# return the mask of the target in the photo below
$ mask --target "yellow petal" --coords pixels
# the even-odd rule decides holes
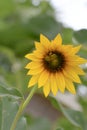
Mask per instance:
[[[74,57],[76,53],[80,50],[81,46],[81,45],[74,47],[71,45],[66,45],[68,46],[65,45],[63,49],[64,49],[66,57],[67,55],[70,56],[74,55]]]
[[[39,76],[40,75],[36,75],[32,76],[29,82],[28,87],[31,87],[37,83]]]
[[[38,62],[32,62],[28,63],[25,67],[27,69],[32,69],[41,68],[42,67],[42,63]]]
[[[81,58],[80,56],[74,55],[75,56],[71,56],[67,57],[67,58],[71,64],[76,63],[78,66],[78,64],[82,64],[87,63],[87,59]]]
[[[76,94],[75,88],[73,84],[69,79],[65,79],[66,87],[72,94]]]
[[[27,75],[35,75],[40,73],[45,69],[42,67],[37,68],[39,69],[35,68],[37,69],[32,69],[28,71]]]
[[[73,53],[71,54],[75,54],[79,51],[82,46],[83,45],[79,45],[79,46],[74,47],[71,52]]]
[[[67,71],[72,70],[79,75],[85,75],[85,72],[78,66],[70,65],[72,66],[67,66]]]
[[[49,71],[48,73],[45,69],[40,75],[38,82],[38,88],[39,88],[44,85],[49,77]]]
[[[65,80],[63,74],[59,72],[60,73],[56,73],[56,79],[58,88],[63,94],[65,90]]]
[[[25,58],[35,61],[40,61],[41,59],[36,57],[34,54],[35,53],[31,53],[24,56],[27,57]]]
[[[31,60],[35,58],[34,54],[32,53],[25,55],[25,58],[30,59],[31,59]]]
[[[44,52],[45,51],[45,47],[40,43],[39,42],[35,42],[35,45],[36,49],[40,51],[40,52]]]
[[[66,70],[67,71],[63,70],[63,72],[65,76],[66,77],[67,77],[73,81],[79,83],[81,83],[81,81],[79,77],[75,72],[71,70],[68,71]]]
[[[53,41],[54,41],[55,44],[60,45],[62,44],[62,38],[60,34],[58,34]]]
[[[41,43],[45,48],[49,48],[50,44],[50,42],[44,35],[40,34],[40,41]]]
[[[42,59],[45,52],[35,51],[33,52],[36,57]]]
[[[58,46],[56,43],[55,45],[53,40],[51,41],[50,50],[56,50]],[[60,47],[59,46],[59,48],[60,48]]]
[[[77,63],[82,64],[87,63],[87,59],[86,59],[79,57],[78,58],[76,61]]]
[[[73,68],[77,74],[81,75],[85,75],[85,73],[80,67],[76,66]]]
[[[57,95],[58,89],[56,81],[55,74],[51,74],[50,76],[50,80],[51,90],[55,97],[56,93]]]
[[[43,90],[45,97],[47,97],[50,92],[50,83],[48,82],[44,85]]]

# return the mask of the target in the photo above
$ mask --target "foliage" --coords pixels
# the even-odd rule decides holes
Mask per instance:
[[[41,33],[47,36],[48,38],[53,39],[57,33],[61,33],[63,37],[63,41],[66,45],[67,43],[72,44],[82,44],[82,48],[79,54],[85,58],[87,58],[87,30],[74,31],[74,30],[69,28],[65,28],[61,23],[56,20],[55,15],[55,11],[52,7],[49,2],[42,0],[43,1],[38,0],[37,4],[32,0],[0,0],[0,130],[9,130],[15,115],[17,113],[19,106],[19,101],[23,99],[27,92],[29,93],[29,89],[27,88],[28,80],[24,66],[26,65],[27,61],[24,57],[24,55],[32,51],[34,46],[34,41],[38,40],[39,38],[39,34]],[[34,130],[54,130],[52,129],[61,130],[65,130],[69,129],[73,130],[87,130],[86,120],[83,113],[84,113],[87,114],[87,97],[79,99],[80,106],[81,105],[82,105],[84,112],[80,112],[72,110],[68,108],[64,108],[60,109],[59,108],[57,101],[55,101],[55,98],[51,100],[51,97],[49,97],[53,107],[55,107],[58,111],[62,110],[65,116],[69,121],[69,122],[64,118],[59,119],[60,121],[54,123],[49,123],[51,122],[47,119],[42,118],[40,119],[32,117],[34,119],[31,119],[29,114],[28,112],[26,117],[24,113],[22,116],[21,116],[16,128],[16,130],[29,130],[27,129]],[[87,83],[87,75],[83,77],[81,77],[82,81],[82,82],[86,87]],[[85,65],[84,68],[85,72],[87,72],[87,68]],[[55,125],[53,125],[57,123],[57,127],[56,129]],[[73,125],[69,124],[71,122]],[[74,118],[77,117],[78,119]],[[78,85],[77,88],[78,90]],[[30,120],[32,121],[27,121]]]

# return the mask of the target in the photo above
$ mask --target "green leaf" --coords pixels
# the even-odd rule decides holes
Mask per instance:
[[[23,98],[23,95],[16,89],[12,87],[9,87],[5,84],[1,82],[0,83],[0,97],[7,97],[5,96],[11,97],[17,99]]]
[[[48,120],[43,118],[44,119],[37,119],[30,125],[29,126],[27,130],[50,130],[51,128],[51,124]]]
[[[66,118],[74,125],[83,129],[83,130],[87,130],[87,127],[86,120],[82,112],[73,110],[71,109],[65,108],[59,103],[61,109]]]
[[[62,29],[62,33],[63,43],[66,44],[71,44],[72,42],[72,40],[73,30],[69,28],[64,28]]]
[[[87,58],[87,44],[84,44],[78,54],[82,57],[85,58]]]
[[[74,126],[71,122],[70,124],[69,120],[67,120],[63,115],[57,122],[57,127],[55,128],[63,128],[65,130],[83,130],[81,128]]]
[[[11,52],[13,51],[9,49],[6,47],[0,46],[0,68],[5,70],[6,74],[8,72],[12,72],[12,66],[15,62],[15,57],[13,52]]]
[[[38,36],[41,34],[43,34],[49,38],[53,39],[57,34],[61,31],[62,25],[56,21],[53,17],[46,14],[41,15],[43,14],[39,15],[35,17],[30,19],[28,24],[26,24],[26,30],[28,30],[28,32],[30,35],[31,36],[36,40],[39,40],[34,38],[38,38],[36,37],[40,38]]]
[[[0,115],[1,120],[0,123],[1,129],[0,130],[10,130],[11,125],[18,110],[18,102],[13,100],[13,99],[7,97],[3,97],[5,98],[2,98],[2,103],[3,105],[0,104],[0,109],[2,106],[2,109],[0,113],[1,114],[2,112],[2,116]],[[26,119],[24,117],[20,117],[20,118],[17,125],[16,130],[26,130]]]
[[[16,3],[11,0],[0,0],[0,17],[2,18],[12,14],[13,10],[14,12],[15,6],[14,7],[15,4]]]
[[[73,35],[76,40],[80,43],[87,43],[87,30],[85,29],[79,31],[75,31]]]
[[[68,120],[74,125],[83,129],[83,130],[87,130],[87,125],[86,120],[82,112],[73,110],[68,108],[65,108],[65,107],[61,105],[62,104],[55,99],[56,98],[50,97],[49,99],[54,107],[56,107],[59,111],[59,106],[60,108],[60,109]]]
[[[48,96],[50,103],[51,101],[52,106],[57,109],[59,110],[60,109],[58,103],[56,99],[50,96],[49,98]]]
[[[13,102],[11,99],[11,98],[4,97],[2,100],[3,104],[3,110],[2,111],[3,115],[2,119],[3,121],[2,126],[2,130],[10,130],[10,127],[15,116],[18,109],[18,103],[17,102]]]
[[[21,117],[21,119],[19,121],[15,130],[26,130],[27,127],[25,126],[27,126],[26,119],[25,117]]]
[[[19,56],[20,55],[22,55],[24,58],[24,54],[25,54],[30,51],[28,50],[31,50],[32,44],[34,41],[32,43],[32,38],[31,40],[29,35],[27,35],[27,26],[25,27],[23,23],[22,25],[21,21],[18,25],[18,23],[16,23],[10,27],[9,27],[2,31],[0,31],[0,45],[7,47],[11,49],[12,49],[13,52],[15,52],[15,54]],[[26,51],[27,49],[27,52]]]
[[[87,58],[87,29],[83,29],[79,31],[75,31],[73,34],[73,38],[80,44],[82,44],[82,47],[80,51],[79,50],[79,55],[85,58]]]

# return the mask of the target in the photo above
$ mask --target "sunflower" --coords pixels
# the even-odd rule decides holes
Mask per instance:
[[[79,65],[87,62],[87,60],[77,55],[77,52],[80,50],[81,46],[81,45],[74,47],[72,46],[74,45],[62,45],[62,39],[60,34],[57,35],[54,39],[55,40],[50,41],[43,35],[41,33],[40,38],[40,42],[35,42],[35,47],[36,49],[31,53],[26,55],[25,57],[32,61],[28,63],[25,68],[29,69],[28,73],[27,74],[32,76],[29,82],[28,87],[31,87],[37,83],[38,83],[38,88],[43,87],[43,92],[46,97],[47,97],[50,92],[50,91],[54,94],[52,95],[56,95],[59,89],[63,94],[65,90],[65,88],[73,94],[75,94],[76,93],[75,88],[73,82],[80,83],[81,83],[81,81],[78,75],[83,75],[85,74],[83,70],[81,69]]]

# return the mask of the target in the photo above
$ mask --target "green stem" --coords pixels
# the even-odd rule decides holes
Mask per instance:
[[[22,107],[23,103],[22,102],[17,113],[14,119],[10,130],[15,130],[15,129],[17,122],[18,121],[20,116],[22,112]]]
[[[16,126],[17,123],[23,111],[29,103],[36,90],[37,87],[36,86],[34,87],[33,88],[28,96],[25,101],[23,101],[19,107],[19,109],[15,117],[11,127],[10,130],[15,130]]]

